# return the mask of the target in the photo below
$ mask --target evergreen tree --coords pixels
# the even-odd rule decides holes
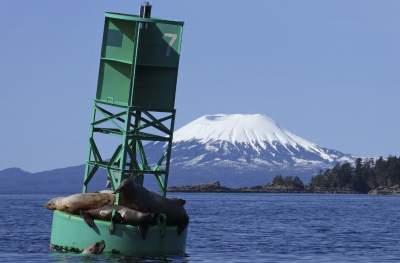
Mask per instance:
[[[284,177],[283,179],[282,175],[277,175],[279,176],[275,176],[273,179],[272,184],[276,186],[281,186],[286,185],[285,182]]]

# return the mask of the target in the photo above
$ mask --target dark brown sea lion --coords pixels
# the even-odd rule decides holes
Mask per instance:
[[[155,215],[151,213],[145,213],[141,212],[119,205],[107,205],[100,208],[88,210],[85,211],[81,210],[80,214],[84,219],[87,224],[93,228],[96,226],[93,219],[97,219],[107,221],[111,221],[113,218],[113,222],[116,223],[127,224],[137,226],[140,233],[145,240],[148,227],[152,224],[155,224]],[[114,209],[116,213],[114,217],[112,218],[112,213]]]
[[[105,242],[106,241],[102,240],[98,242],[97,242],[94,244],[89,246],[82,251],[83,256],[84,255],[101,254],[105,248]]]
[[[98,208],[109,204],[113,204],[115,199],[115,195],[111,193],[82,193],[78,194],[74,194],[67,197],[57,197],[52,199],[46,203],[45,208],[52,210],[58,210],[76,214],[81,210],[85,210]]]
[[[161,214],[162,213],[166,215],[166,221],[167,225],[174,225],[178,226],[178,234],[180,234],[186,227],[189,221],[189,218],[184,207],[185,201],[181,199],[177,199],[175,198],[171,199],[163,197],[155,193],[148,190],[131,179],[126,179],[121,182],[120,186],[116,190],[116,192],[120,192],[122,194],[122,198],[121,203],[126,206],[142,212]]]

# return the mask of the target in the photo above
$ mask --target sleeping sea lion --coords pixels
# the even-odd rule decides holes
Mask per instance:
[[[141,185],[137,184],[133,179],[126,179],[121,182],[120,186],[115,191],[122,193],[121,204],[139,211],[143,212],[161,214],[161,213],[165,214],[167,218],[166,220],[167,225],[174,225],[178,226],[178,234],[180,234],[186,227],[189,221],[189,218],[183,206],[185,204],[184,200],[175,198],[171,199],[166,198],[148,190]]]
[[[137,226],[140,233],[143,239],[145,239],[147,231],[149,225],[155,224],[155,215],[150,213],[145,213],[141,212],[119,205],[106,205],[100,208],[85,211],[81,210],[80,214],[88,225],[93,228],[96,226],[93,219],[97,219],[106,221],[110,221],[112,219],[114,223],[119,223],[132,225]],[[112,210],[116,211],[114,218],[112,218]]]
[[[102,240],[98,242],[89,246],[82,251],[83,256],[84,255],[101,254],[105,248],[105,242],[106,241]]]
[[[82,193],[78,194],[74,194],[67,197],[61,198],[63,197],[57,197],[50,200],[50,201],[44,206],[50,210],[58,210],[76,214],[81,210],[93,209],[101,207],[109,204],[113,204],[115,199],[115,195],[110,193]]]

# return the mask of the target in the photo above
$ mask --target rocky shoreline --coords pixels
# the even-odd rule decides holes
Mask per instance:
[[[177,186],[171,187],[167,190],[170,192],[175,192],[198,193],[312,193],[309,189],[297,187],[281,185],[265,184],[267,185],[259,185],[250,187],[230,188],[222,185],[217,181],[212,183],[193,185]]]
[[[195,185],[175,186],[168,188],[168,192],[193,193],[302,193],[325,194],[361,194],[357,192],[350,189],[324,189],[320,188],[316,189],[310,189],[309,187],[298,185],[283,185],[270,183],[265,185],[260,185],[249,187],[231,188],[221,185],[219,181],[208,183]],[[389,188],[379,187],[368,192],[368,194],[377,195],[391,195],[400,194],[400,186],[398,185]]]
[[[379,187],[375,189],[369,191],[368,194],[379,195],[399,195],[400,193],[400,185],[395,185],[391,187]]]

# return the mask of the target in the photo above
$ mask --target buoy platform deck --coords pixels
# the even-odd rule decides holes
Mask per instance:
[[[136,256],[175,255],[183,255],[185,252],[187,233],[187,228],[179,235],[178,235],[176,226],[167,226],[163,228],[159,226],[150,226],[145,239],[142,238],[136,226],[116,224],[113,233],[110,235],[109,228],[111,223],[107,221],[95,220],[97,229],[90,228],[81,217],[63,212],[59,211],[54,211],[52,224],[51,241],[50,241],[52,249],[63,251],[79,252],[91,245],[101,240],[105,240],[105,245],[104,253],[113,253]]]

